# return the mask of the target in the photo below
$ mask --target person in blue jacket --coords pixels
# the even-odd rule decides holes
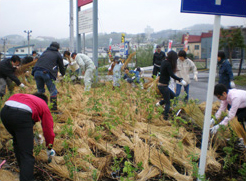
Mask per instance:
[[[233,75],[232,69],[231,65],[227,59],[225,59],[225,55],[224,51],[219,51],[218,54],[218,59],[217,57],[218,62],[219,74],[219,79],[218,83],[221,84],[225,85],[227,89],[235,88],[235,84],[233,80],[234,80]]]
[[[123,77],[123,79],[124,79],[129,83],[134,83],[132,82],[140,83],[140,80],[139,71],[129,70],[129,68],[127,67],[124,68],[125,73]]]

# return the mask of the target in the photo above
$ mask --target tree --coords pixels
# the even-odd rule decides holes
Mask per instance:
[[[137,56],[137,60],[136,64],[137,63],[136,67],[142,67],[149,66],[153,65],[153,45],[149,45],[146,47],[139,47],[136,53],[138,54],[136,54]]]
[[[240,28],[236,28],[224,29],[222,27],[221,31],[220,40],[220,48],[228,49],[229,53],[229,60],[232,65],[232,55],[233,51],[236,47],[241,48],[245,47],[244,46],[244,39]]]

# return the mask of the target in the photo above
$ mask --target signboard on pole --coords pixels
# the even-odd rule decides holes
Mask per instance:
[[[182,0],[181,5],[181,12],[188,13],[208,14],[216,15],[233,16],[242,17],[246,17],[246,0]]]
[[[91,32],[93,31],[93,12],[92,8],[90,8],[88,9],[83,11],[79,11],[79,17],[78,22],[79,20],[79,34],[81,34]]]
[[[214,21],[213,36],[212,43],[211,62],[210,66],[209,77],[207,97],[205,114],[202,139],[201,153],[199,165],[199,175],[203,177],[205,172],[208,141],[212,108],[213,96],[215,81],[215,76],[217,64],[217,57],[219,45],[220,25],[221,15],[229,16],[246,17],[246,0],[238,0],[234,1],[230,0],[182,0],[181,8],[181,12],[187,13],[210,14],[215,15]],[[198,178],[199,181],[202,179]]]
[[[92,0],[78,0],[78,7],[80,7],[90,3],[94,1]]]

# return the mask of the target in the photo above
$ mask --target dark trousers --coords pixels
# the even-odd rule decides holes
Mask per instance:
[[[168,115],[170,108],[170,99],[174,99],[172,98],[176,97],[174,92],[167,86],[158,86],[158,88],[163,96],[164,100],[162,100],[160,101],[160,105],[161,105],[165,104],[164,117],[165,121],[166,120],[168,119]]]
[[[239,108],[237,111],[236,115],[238,119],[239,122],[241,122],[244,128],[245,131],[246,129],[244,123],[245,121],[246,123],[246,108]]]
[[[33,173],[34,169],[34,165],[35,159],[33,155],[33,149],[34,145],[33,140],[34,135],[33,134],[33,128],[34,122],[32,119],[32,114],[29,112],[21,109],[10,107],[5,105],[1,111],[1,119],[4,125],[7,130],[13,137],[13,145],[15,154],[18,164],[20,168],[20,181],[33,181],[34,179]]]
[[[152,74],[152,78],[155,74],[156,77],[159,71],[160,73],[160,67],[158,67],[154,65]]]

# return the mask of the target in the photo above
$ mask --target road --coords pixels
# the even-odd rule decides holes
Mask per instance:
[[[191,81],[189,89],[190,99],[198,99],[200,104],[201,103],[205,101],[206,101],[207,97],[209,72],[208,70],[204,71],[199,71],[198,76],[198,82],[195,82],[193,79],[193,74],[191,74],[190,73]],[[240,86],[236,85],[236,88],[246,90],[246,86]],[[145,75],[148,77],[152,76],[151,75],[151,71],[146,71]],[[213,97],[213,101],[217,101],[218,100],[214,95]],[[184,95],[184,91],[182,87],[181,97],[183,93]],[[234,73],[234,76],[238,75],[236,74],[238,73]],[[214,83],[217,84],[217,82]]]

